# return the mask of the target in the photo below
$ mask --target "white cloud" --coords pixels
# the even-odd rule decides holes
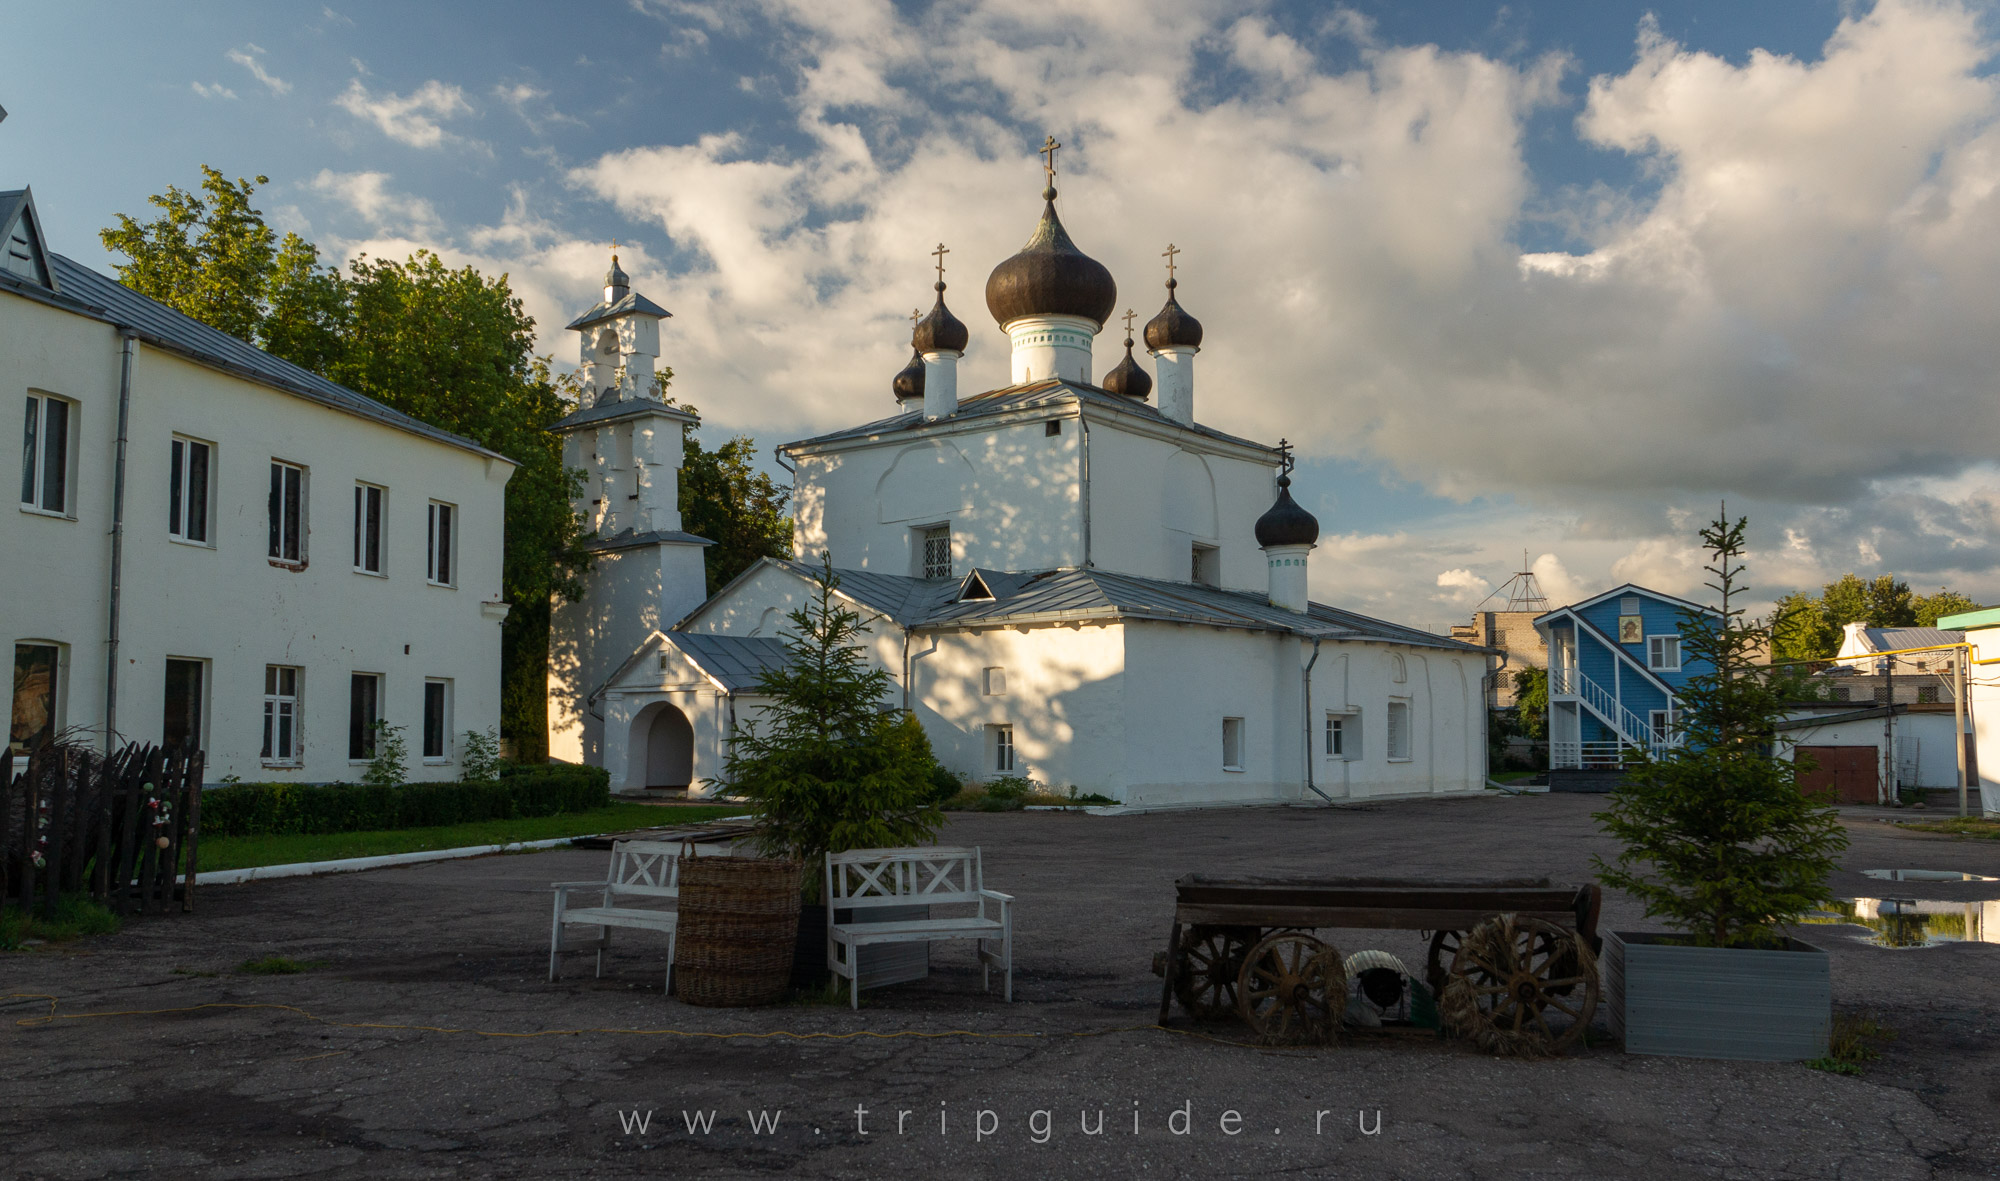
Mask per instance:
[[[390,93],[374,96],[356,77],[334,103],[356,117],[373,122],[383,134],[396,141],[416,148],[433,148],[460,138],[443,130],[442,122],[473,111],[459,87],[431,79],[407,96]]]
[[[233,49],[226,52],[225,58],[243,67],[257,80],[279,96],[289,93],[292,87],[289,82],[270,73],[263,64],[261,59],[265,51],[252,42],[241,49]]]
[[[437,232],[440,220],[430,202],[414,195],[393,192],[388,186],[390,175],[377,171],[344,173],[322,170],[310,184],[315,191],[340,203],[377,229],[395,228]]]
[[[191,85],[194,92],[205,99],[214,99],[235,100],[239,97],[233,90],[219,83],[207,85],[195,80]]]

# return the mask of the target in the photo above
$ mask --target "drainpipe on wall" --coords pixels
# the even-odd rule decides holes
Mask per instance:
[[[1320,654],[1321,637],[1315,637],[1312,642],[1313,646],[1311,658],[1302,673],[1304,712],[1304,735],[1305,787],[1331,804],[1335,800],[1316,786],[1313,769],[1314,754],[1313,747],[1314,734],[1311,696],[1312,673]]]
[[[121,326],[121,371],[119,393],[112,512],[105,702],[104,750],[108,754],[112,751],[116,732],[117,691],[119,675],[122,592],[122,562],[126,469],[131,381],[137,346],[137,336],[131,329]]]

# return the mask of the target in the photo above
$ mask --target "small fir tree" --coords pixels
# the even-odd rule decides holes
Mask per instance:
[[[1747,518],[1730,523],[1725,513],[1701,531],[1721,605],[1716,615],[1688,613],[1682,623],[1682,651],[1711,670],[1688,679],[1677,724],[1682,743],[1659,758],[1636,755],[1609,808],[1594,819],[1624,847],[1613,863],[1594,857],[1601,881],[1640,900],[1649,917],[1661,917],[1687,934],[1696,946],[1750,947],[1780,944],[1779,928],[1798,919],[1828,897],[1826,882],[1848,840],[1833,809],[1800,793],[1797,778],[1801,765],[1778,756],[1776,724],[1798,692],[1793,671],[1753,663],[1769,640],[1768,628],[1747,624],[1737,603],[1747,588],[1739,584]]]
[[[937,763],[922,727],[908,711],[882,712],[880,702],[891,682],[886,670],[871,667],[856,640],[864,630],[859,615],[843,606],[834,593],[840,582],[825,554],[810,604],[789,614],[791,628],[781,634],[789,659],[784,667],[764,671],[757,691],[773,701],[757,722],[747,724],[732,738],[725,768],[732,792],[750,803],[759,816],[757,844],[765,854],[799,859],[805,863],[806,898],[817,899],[824,855],[849,849],[909,845],[930,841],[943,821],[931,778]]]

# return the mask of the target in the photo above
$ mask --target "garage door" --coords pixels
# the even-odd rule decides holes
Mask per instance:
[[[1831,790],[1836,801],[1842,804],[1873,804],[1878,802],[1879,748],[1872,746],[1798,746],[1795,753],[1799,760],[1812,759],[1813,769],[1800,772],[1798,780],[1802,792],[1811,795]]]

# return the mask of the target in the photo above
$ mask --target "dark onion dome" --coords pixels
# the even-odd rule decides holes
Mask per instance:
[[[1149,396],[1153,383],[1151,378],[1133,358],[1133,339],[1128,335],[1124,340],[1125,355],[1121,362],[1104,377],[1101,386],[1104,390],[1141,402]]]
[[[925,366],[920,353],[913,352],[912,358],[895,376],[892,382],[892,389],[898,402],[923,399],[925,392]]]
[[[946,285],[941,280],[935,284],[938,294],[934,308],[914,327],[912,344],[918,354],[948,352],[962,355],[969,342],[969,329],[946,308],[943,295]]]
[[[1258,519],[1255,525],[1255,537],[1261,548],[1315,544],[1319,533],[1319,524],[1314,516],[1295,502],[1289,493],[1290,478],[1281,474],[1277,480],[1279,491],[1278,498],[1270,509]]]
[[[1199,347],[1204,336],[1201,323],[1182,309],[1173,293],[1178,281],[1171,278],[1167,281],[1168,297],[1163,309],[1145,326],[1144,339],[1149,349],[1155,351],[1171,347]]]
[[[629,291],[629,278],[618,265],[617,255],[613,254],[610,268],[605,278],[605,286],[611,291],[611,303],[622,297]]]
[[[1117,288],[1109,270],[1080,251],[1066,233],[1053,206],[1056,189],[1044,188],[1045,210],[1035,232],[1021,250],[995,267],[988,279],[985,294],[990,313],[1002,327],[1026,316],[1062,314],[1083,317],[1102,327],[1115,307]]]

